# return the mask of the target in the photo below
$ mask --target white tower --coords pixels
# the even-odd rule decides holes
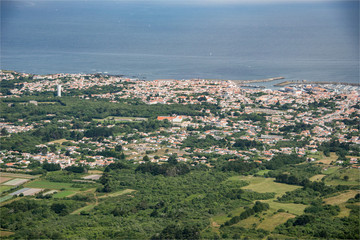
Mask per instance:
[[[60,97],[61,97],[61,85],[57,85],[57,96]]]

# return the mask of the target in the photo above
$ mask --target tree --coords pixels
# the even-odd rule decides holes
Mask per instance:
[[[62,216],[68,215],[69,211],[66,205],[61,203],[55,203],[51,205],[51,210],[52,210],[56,213]]]
[[[5,129],[7,128],[2,128],[1,131],[1,136],[7,136],[9,134],[7,130]]]
[[[122,145],[118,145],[115,147],[115,151],[121,152],[123,150]]]
[[[178,162],[177,158],[177,154],[172,154],[168,159],[168,163],[172,165],[176,165]]]
[[[45,162],[44,163],[42,168],[46,170],[47,171],[57,171],[61,169],[61,168],[60,164],[56,164]]]

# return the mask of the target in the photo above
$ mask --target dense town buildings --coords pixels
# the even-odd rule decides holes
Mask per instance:
[[[166,162],[172,153],[176,153],[179,161],[185,161],[194,164],[210,164],[214,156],[233,156],[249,161],[270,161],[273,155],[279,153],[290,154],[294,153],[308,157],[309,161],[318,155],[322,144],[334,140],[355,145],[360,145],[359,128],[357,124],[348,124],[353,121],[359,121],[360,108],[359,110],[360,94],[359,87],[335,85],[330,84],[322,86],[308,84],[296,85],[277,90],[267,89],[253,89],[245,88],[233,81],[197,79],[185,80],[162,80],[146,81],[118,76],[98,74],[65,74],[37,75],[5,71],[0,71],[1,82],[15,82],[12,88],[0,94],[0,99],[4,100],[9,108],[17,104],[27,105],[36,107],[45,103],[32,100],[16,102],[11,100],[42,93],[53,93],[59,97],[68,97],[86,99],[90,101],[105,100],[113,103],[135,99],[148,105],[201,105],[198,115],[188,116],[174,113],[168,116],[158,115],[156,121],[167,121],[171,123],[170,127],[148,132],[139,131],[126,135],[111,136],[98,140],[83,136],[77,140],[62,140],[45,142],[35,147],[47,150],[35,152],[22,152],[6,149],[1,151],[0,160],[3,169],[26,169],[30,161],[57,163],[64,167],[76,164],[84,164],[92,168],[104,166],[117,161],[116,157],[97,154],[121,145],[126,158],[137,164],[143,162],[146,155],[151,162]],[[2,118],[0,124],[3,137],[40,128],[45,124],[52,123],[51,114],[48,114],[49,119],[30,122],[20,118],[12,122],[7,122]],[[127,118],[122,116],[109,116],[101,121],[93,119],[93,125],[110,128],[122,123],[148,121],[146,117]],[[214,139],[218,141],[226,140],[227,144],[211,145],[201,144],[189,146],[189,141],[194,138],[202,140]],[[339,159],[332,164],[347,164],[353,167],[359,167],[359,157],[349,156],[347,160]],[[236,141],[241,140],[260,143],[262,147],[236,147]],[[84,132],[84,129],[72,129],[70,120],[62,119],[56,121],[69,124],[63,127],[73,132]],[[206,106],[216,106],[215,110]]]

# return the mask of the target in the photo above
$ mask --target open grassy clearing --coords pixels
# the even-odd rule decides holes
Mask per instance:
[[[25,184],[25,187],[34,188],[38,188],[51,189],[60,190],[77,191],[81,191],[82,189],[77,187],[73,187],[73,184],[75,183],[56,182],[52,182],[45,180],[35,180],[35,181]]]
[[[330,175],[339,170],[340,169],[342,168],[339,166],[330,166],[332,167],[328,167],[325,171],[325,168],[322,172],[322,174],[329,175]]]
[[[89,211],[94,208],[97,204],[93,203],[95,204],[90,204],[81,208],[78,209],[71,213],[71,215],[79,214],[83,211]]]
[[[103,195],[98,198],[114,197],[122,195],[136,191],[137,190],[130,189],[126,189],[124,190],[108,194]]]
[[[0,237],[5,237],[15,234],[14,232],[8,231],[0,230]]]
[[[23,184],[27,182],[28,181],[30,180],[28,179],[17,178],[13,179],[10,179],[12,180],[3,183],[3,185],[16,186],[22,185]]]
[[[1,177],[16,178],[34,179],[39,177],[42,175],[29,175],[25,174],[13,173],[6,173],[2,172],[0,173]]]
[[[347,169],[341,168],[337,168],[330,176],[326,176],[325,179],[325,183],[329,185],[359,185],[360,181],[360,169],[349,168]]]
[[[313,181],[321,181],[322,178],[326,176],[327,175],[322,174],[318,174],[318,175],[313,176],[308,180]]]
[[[228,181],[245,181],[250,184],[241,189],[248,189],[253,191],[262,193],[269,192],[276,192],[275,198],[267,200],[260,200],[270,205],[270,209],[266,212],[258,214],[261,217],[252,216],[237,223],[236,226],[239,226],[247,228],[251,228],[255,227],[262,228],[268,230],[273,230],[277,226],[285,222],[289,219],[302,214],[307,206],[302,204],[285,203],[275,202],[276,198],[283,195],[288,191],[292,191],[302,187],[297,186],[274,182],[274,178],[268,178],[249,176],[233,176],[228,179]],[[231,219],[231,217],[240,215],[244,210],[243,206],[239,208],[235,209],[228,214],[223,213],[216,216],[210,219],[211,224],[210,225],[213,232],[219,232],[220,225]],[[278,209],[283,209],[288,212],[277,213]]]
[[[360,190],[350,190],[336,196],[324,199],[324,202],[327,204],[334,205],[338,205],[342,203],[344,203],[351,198],[354,198],[357,193],[360,193]]]
[[[265,202],[269,204],[271,209],[275,211],[279,210],[280,209],[284,209],[284,210],[289,212],[290,214],[299,215],[303,214],[305,208],[309,205],[290,203],[283,203],[274,201],[274,199],[269,199],[271,200],[262,200],[262,202]]]
[[[301,188],[300,186],[291,185],[280,183],[274,182],[275,178],[268,178],[249,176],[237,176],[229,178],[229,180],[241,180],[249,182],[249,185],[242,188],[243,189],[248,189],[253,191],[262,193],[269,192],[274,192],[276,193],[275,197],[277,197],[281,196],[287,192],[292,191],[296,189]]]
[[[2,193],[11,189],[15,187],[14,186],[10,186],[0,185],[0,193]]]
[[[286,222],[287,220],[295,217],[295,215],[288,213],[283,212],[279,213],[276,213],[264,219],[257,227],[259,230],[260,228],[268,231],[272,231],[276,228],[275,227]]]
[[[264,169],[266,170],[262,170],[256,173],[256,175],[262,176],[270,171],[271,170]]]
[[[226,221],[230,220],[233,216],[237,216],[241,214],[244,210],[244,208],[242,207],[240,207],[233,210],[228,214],[223,213],[213,217],[211,220],[212,221],[214,226],[216,226],[220,227],[220,225],[225,223]]]
[[[6,196],[0,198],[0,203],[4,202],[12,198],[14,196],[10,195],[6,195]]]
[[[103,172],[99,170],[90,170],[89,169],[88,174],[103,174]]]
[[[246,228],[250,228],[254,227],[258,225],[260,219],[259,218],[254,216],[255,215],[253,215],[249,217],[243,220],[242,220],[232,226],[238,226]]]
[[[56,144],[54,143],[62,144],[64,142],[70,141],[66,139],[59,139],[57,140],[56,140],[48,142],[49,143],[53,143]]]
[[[328,165],[330,165],[330,163],[337,160],[338,158],[339,157],[335,154],[337,153],[331,152],[329,157],[327,157],[322,154],[323,157],[319,160],[316,162],[322,163]]]
[[[76,192],[74,191],[65,191],[67,190],[59,192],[58,192],[53,195],[53,198],[62,198],[70,196],[76,194]]]

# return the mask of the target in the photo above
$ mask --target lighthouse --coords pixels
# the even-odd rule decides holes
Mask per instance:
[[[57,96],[60,97],[61,97],[61,85],[57,85]]]

